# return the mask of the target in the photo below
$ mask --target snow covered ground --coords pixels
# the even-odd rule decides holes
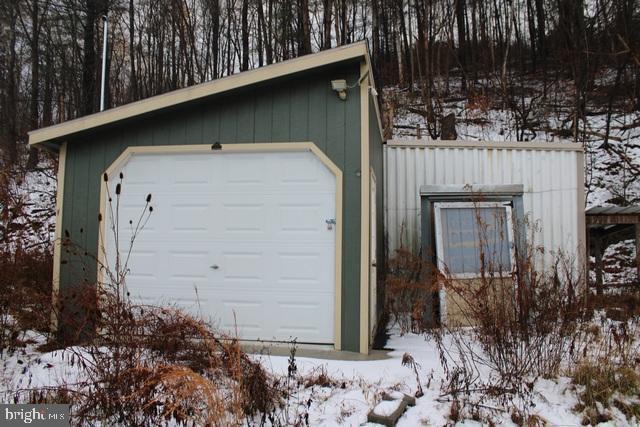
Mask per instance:
[[[441,389],[445,376],[439,361],[439,355],[434,342],[425,336],[414,334],[400,335],[398,330],[394,328],[386,347],[392,349],[385,360],[362,361],[329,360],[297,357],[295,361],[301,386],[291,395],[284,408],[288,420],[308,419],[309,425],[337,426],[366,425],[368,412],[380,402],[383,394],[394,390],[413,396],[418,388],[416,376],[412,369],[402,366],[403,355],[409,353],[418,365],[418,377],[425,395],[416,400],[416,406],[408,408],[398,422],[397,426],[435,425],[439,426],[456,424],[451,420],[452,404],[450,396],[443,396]],[[3,357],[0,390],[2,401],[13,401],[13,391],[66,384],[71,384],[77,380],[78,368],[69,351],[39,352],[29,345],[25,350]],[[577,389],[567,377],[550,379],[537,379],[534,384],[529,412],[548,425],[580,425],[584,415],[573,411],[579,402]],[[483,400],[481,419],[483,424],[489,421],[502,425],[516,425],[511,419],[515,409],[508,404]],[[286,378],[289,364],[288,357],[280,356],[255,355],[265,368],[275,375]],[[638,425],[637,420],[627,420],[621,412],[613,408],[608,411],[612,419],[607,425]],[[317,380],[315,385],[305,382],[311,378],[317,378],[322,373],[328,380],[326,385]],[[464,417],[456,425],[481,425],[481,423]],[[42,342],[42,337],[33,335],[34,342]]]
[[[298,399],[300,403],[299,411],[309,410],[309,425],[337,426],[342,425],[364,425],[367,421],[367,414],[380,400],[383,393],[396,390],[413,396],[417,390],[416,376],[410,368],[402,366],[402,356],[408,352],[419,365],[419,378],[425,395],[417,399],[415,407],[410,407],[398,421],[398,426],[434,425],[438,426],[455,424],[450,417],[452,404],[450,396],[442,396],[441,386],[445,378],[435,343],[424,335],[410,334],[400,336],[396,328],[386,346],[392,349],[385,360],[349,362],[337,360],[327,360],[304,358],[297,358],[296,362],[300,375],[312,375],[320,370],[325,371],[327,375],[345,384],[344,388],[314,387],[301,390]],[[539,379],[535,382],[532,399],[534,407],[530,408],[530,415],[536,415],[550,425],[581,425],[582,415],[572,410],[578,403],[577,391],[569,378],[560,377],[553,379]],[[513,407],[497,403],[485,402],[483,423],[467,419],[457,425],[482,425],[490,420],[500,425],[516,425],[512,420]],[[275,374],[287,375],[288,357],[260,356],[261,363]],[[630,425],[621,413],[616,413],[611,425]],[[306,410],[306,404],[311,398],[311,406]]]

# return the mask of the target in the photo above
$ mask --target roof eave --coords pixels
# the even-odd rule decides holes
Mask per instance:
[[[286,76],[322,66],[329,65],[361,57],[365,58],[367,65],[371,70],[369,56],[365,41],[352,44],[304,56],[222,78],[162,94],[114,108],[29,132],[29,145],[39,145],[45,148],[49,148],[69,136],[95,128],[112,124],[137,116],[204,98],[254,84],[277,78]]]

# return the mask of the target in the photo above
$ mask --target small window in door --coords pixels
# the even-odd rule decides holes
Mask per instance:
[[[479,277],[483,270],[486,274],[505,273],[511,272],[513,267],[513,233],[511,217],[511,207],[501,203],[480,203],[452,202],[450,203],[435,203],[435,227],[437,256],[440,270],[447,272],[455,277],[466,278]]]

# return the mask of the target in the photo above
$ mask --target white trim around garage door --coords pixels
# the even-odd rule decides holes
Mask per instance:
[[[218,152],[225,153],[262,152],[277,152],[308,151],[314,154],[334,175],[336,179],[336,198],[335,202],[336,216],[335,261],[334,344],[335,350],[341,350],[342,346],[341,337],[341,331],[342,255],[342,219],[343,181],[342,172],[313,142],[289,142],[287,143],[258,143],[236,144],[223,144]],[[105,173],[109,178],[125,164],[133,155],[142,153],[146,154],[153,153],[161,154],[172,153],[212,153],[212,145],[193,145],[141,146],[128,146],[119,157],[106,169]],[[104,238],[106,222],[104,218],[99,225],[98,270],[98,284],[103,283],[104,276],[102,266],[106,264],[106,250]],[[103,216],[106,208],[106,186],[101,176],[100,205],[100,212]]]

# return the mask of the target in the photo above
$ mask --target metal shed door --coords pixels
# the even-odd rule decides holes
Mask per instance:
[[[126,258],[134,227],[145,204],[145,196],[151,192],[153,210],[145,227],[136,238],[129,256],[126,286],[132,298],[141,303],[174,305],[209,319],[222,330],[247,340],[289,340],[296,338],[300,343],[334,343],[335,258],[336,178],[312,152],[299,152],[134,154],[121,169],[124,176],[119,204],[119,251],[122,259]],[[105,216],[107,224],[105,235],[107,259],[113,267],[116,251],[115,237],[109,229],[113,221],[107,204]],[[109,183],[113,193],[117,180],[118,170]]]

